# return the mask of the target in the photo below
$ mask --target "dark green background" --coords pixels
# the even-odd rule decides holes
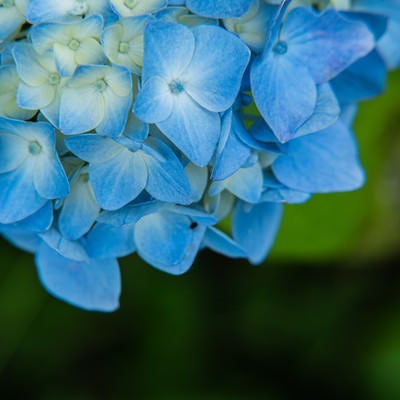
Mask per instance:
[[[264,265],[255,268],[242,261],[233,261],[208,252],[201,253],[192,269],[182,277],[168,276],[145,265],[135,256],[121,260],[123,291],[120,310],[112,314],[90,313],[71,307],[47,295],[37,281],[32,257],[1,241],[0,296],[0,399],[126,399],[273,399],[315,398],[332,399],[400,399],[400,266],[398,262],[400,249],[400,73],[391,73],[387,92],[379,98],[361,105],[355,127],[360,146],[360,155],[367,174],[367,182],[364,189],[351,193],[314,196],[307,204],[286,207],[283,224],[272,252]]]

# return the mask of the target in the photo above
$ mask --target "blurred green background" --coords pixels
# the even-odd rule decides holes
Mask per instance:
[[[366,186],[358,192],[315,196],[306,204],[286,207],[284,220],[272,252],[263,266],[253,267],[242,261],[233,261],[208,252],[201,253],[192,269],[183,277],[171,277],[148,267],[135,256],[121,260],[123,289],[120,310],[112,314],[90,313],[68,306],[46,294],[37,281],[32,257],[1,241],[0,296],[0,399],[146,399],[177,400],[216,399],[292,399],[300,397],[331,399],[400,399],[400,233],[400,72],[389,75],[387,92],[379,98],[361,105],[355,125],[362,160],[367,176]]]

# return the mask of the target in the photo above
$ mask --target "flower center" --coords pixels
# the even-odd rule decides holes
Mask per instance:
[[[35,141],[31,142],[30,142],[28,147],[29,153],[33,155],[37,155],[41,153],[42,147],[39,142]]]
[[[137,0],[125,0],[124,3],[124,4],[127,8],[132,9],[136,6],[137,2]]]
[[[60,82],[60,76],[56,73],[51,73],[48,78],[48,82],[50,85],[55,86],[59,84]]]
[[[174,80],[169,83],[169,88],[172,94],[177,94],[181,93],[184,89],[184,87],[181,81],[179,80]]]
[[[75,51],[79,48],[80,44],[80,41],[76,39],[73,38],[68,44],[68,46],[71,50]]]
[[[79,178],[79,180],[83,183],[88,183],[89,181],[89,177],[88,173],[82,173]]]
[[[10,8],[15,6],[15,4],[14,0],[2,0],[4,1],[0,1],[0,7],[3,6],[5,8]]]
[[[76,16],[80,16],[85,14],[87,13],[89,8],[86,0],[75,0],[74,4],[69,13],[72,15]]]
[[[286,53],[288,49],[287,43],[283,41],[280,41],[274,46],[273,51],[276,53],[280,55],[282,55]]]
[[[129,44],[126,42],[120,42],[119,47],[119,51],[120,53],[124,53],[124,54],[128,53],[129,49]]]
[[[234,32],[238,34],[240,34],[244,32],[243,26],[240,24],[235,24],[233,27]]]
[[[98,92],[102,92],[106,89],[107,85],[107,83],[103,80],[105,79],[100,79],[96,81],[95,85],[96,89]]]

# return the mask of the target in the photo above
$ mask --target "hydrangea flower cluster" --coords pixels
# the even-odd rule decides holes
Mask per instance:
[[[281,219],[283,203],[304,203],[312,194],[354,190],[363,185],[364,177],[351,127],[357,102],[378,95],[384,88],[386,71],[400,65],[400,5],[398,0],[292,0],[184,0],[0,0],[0,234],[21,249],[34,253],[39,279],[50,294],[87,310],[111,311],[119,307],[120,277],[117,259],[135,252],[151,266],[171,274],[182,274],[190,268],[199,250],[206,247],[229,257],[243,257],[256,264],[264,260],[272,244]],[[229,221],[230,233],[220,230],[220,221]]]

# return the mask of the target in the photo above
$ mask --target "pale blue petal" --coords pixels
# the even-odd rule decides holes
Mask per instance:
[[[59,217],[59,230],[62,235],[71,240],[75,240],[87,233],[95,221],[99,213],[100,208],[94,197],[92,189],[88,180],[87,174],[81,173],[71,184],[70,193],[64,201]]]
[[[35,170],[34,181],[35,188],[40,195],[41,196],[47,199],[53,199],[65,197],[69,192],[69,183],[62,165],[58,158],[57,154],[55,152],[52,154],[40,155],[37,157],[37,161],[34,166]]]
[[[25,10],[25,14],[27,19],[30,23],[34,24],[47,21],[55,21],[63,19],[68,20],[72,20],[78,14],[74,14],[74,9],[77,5],[75,0],[65,0],[61,1],[47,0],[29,0],[27,6]]]
[[[124,129],[132,104],[132,84],[131,73],[125,67],[113,66],[105,78],[108,86],[102,93],[104,101],[104,118],[96,128],[96,132],[103,135],[110,136],[118,136]]]
[[[22,164],[29,154],[27,141],[20,137],[14,134],[10,134],[3,130],[1,120],[0,118],[0,174],[5,173],[11,171],[15,169]]]
[[[239,198],[250,203],[255,203],[259,201],[261,195],[263,183],[262,169],[259,163],[255,163],[252,167],[239,169],[236,173],[229,177],[226,181],[226,187],[228,190]]]
[[[126,17],[145,14],[149,14],[158,10],[168,5],[166,0],[138,0],[134,1],[132,6],[127,5],[125,0],[110,0],[110,3],[114,10],[122,17]]]
[[[95,128],[100,124],[106,113],[103,95],[97,91],[94,86],[87,85],[89,86],[73,87],[69,88],[65,87],[61,96],[60,105],[60,130],[65,134],[75,134],[87,132]]]
[[[103,162],[108,160],[114,157],[123,150],[123,147],[121,146],[112,139],[94,134],[86,134],[84,135],[78,135],[66,138],[64,142],[68,149],[80,158],[90,163]]]
[[[142,120],[149,123],[156,123],[167,119],[171,113],[173,106],[173,100],[171,91],[169,89],[168,83],[163,79],[157,76],[152,76],[143,85],[136,98],[133,110],[136,116]]]
[[[266,202],[253,205],[239,201],[238,200],[232,214],[232,234],[234,239],[246,252],[251,263],[255,264],[259,264],[265,259],[275,239],[276,234],[280,224],[283,208],[281,204],[277,203]]]
[[[25,22],[25,18],[18,10],[15,6],[11,7],[0,7],[0,42],[2,42],[10,36],[14,34],[18,31],[20,26]]]
[[[71,76],[74,72],[77,66],[77,64],[75,60],[75,56],[76,52],[65,45],[57,43],[53,45],[54,56],[57,70],[60,76],[66,77]]]
[[[15,62],[18,74],[23,81],[27,84],[31,86],[39,86],[46,82],[48,78],[48,71],[39,63],[38,59],[39,55],[35,51],[32,45],[28,43],[16,43],[13,47],[12,52]]]
[[[210,160],[214,152],[220,133],[220,118],[218,114],[204,109],[191,99],[186,93],[182,92],[174,97],[174,104],[173,111],[168,119],[157,124],[161,131],[196,165],[201,166],[205,166]]]
[[[184,86],[185,90],[202,106],[210,111],[219,112],[227,110],[233,103],[238,93],[243,75],[250,58],[250,51],[244,43],[234,35],[222,28],[210,25],[202,25],[192,28],[196,44],[193,56],[187,70],[182,77],[182,82],[187,82]]]
[[[90,260],[87,262],[79,262],[65,258],[43,243],[36,256],[36,263],[38,275],[41,282],[48,292],[56,297],[73,305],[88,310],[109,312],[118,309],[121,286],[119,267],[116,259],[104,259],[100,261]]]
[[[33,25],[30,30],[30,37],[34,48],[40,55],[54,47],[52,46],[56,43],[67,45],[71,37],[67,34],[66,25],[61,23],[45,23],[47,22],[36,25]]]
[[[16,102],[19,107],[32,110],[37,110],[45,107],[49,105],[53,100],[55,96],[56,88],[49,84],[45,84],[38,86],[29,86],[22,82],[21,82],[18,87],[16,95]]]
[[[103,50],[98,40],[92,37],[88,37],[81,41],[79,49],[76,52],[75,59],[78,64],[103,64],[106,60]]]
[[[146,148],[144,148],[143,157],[146,163],[148,170],[148,180],[146,186],[146,190],[150,195],[159,200],[173,203],[190,204],[192,199],[190,185],[182,165],[173,151],[165,144],[159,140],[154,138],[149,138],[146,142]],[[148,153],[148,145],[152,151]]]
[[[208,183],[208,167],[199,167],[193,164],[194,163],[189,163],[185,168],[185,172],[189,180],[191,188],[192,194],[192,202],[194,203],[200,201],[203,196]]]
[[[123,206],[136,198],[146,186],[147,178],[147,167],[142,155],[140,152],[133,153],[128,150],[122,150],[117,156],[104,162],[90,164],[89,171],[90,180],[97,201],[101,207],[107,210],[115,210]]]
[[[168,23],[158,21],[147,25],[145,29],[144,40],[143,69],[143,81],[145,82],[152,76],[160,76],[168,81],[178,78],[188,65],[192,57],[195,45],[194,36],[190,29],[185,26],[180,24]],[[172,47],[171,43],[175,44]]]

